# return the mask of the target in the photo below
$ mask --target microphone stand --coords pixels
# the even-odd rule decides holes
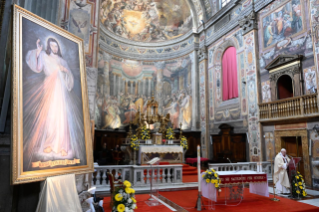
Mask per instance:
[[[233,171],[235,171],[234,167],[230,159],[228,157],[227,159],[230,163],[232,165]]]

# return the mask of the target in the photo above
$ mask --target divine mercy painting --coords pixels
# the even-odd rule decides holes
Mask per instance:
[[[36,180],[31,178],[35,175],[43,177],[80,171],[91,169],[92,155],[90,129],[86,82],[83,57],[83,40],[57,27],[48,24],[39,18],[35,19],[34,15],[16,6],[14,12],[22,14],[22,19],[15,19],[19,27],[14,30],[14,49],[17,56],[14,62],[14,85],[17,89],[13,94],[13,102],[22,113],[14,114],[14,123],[13,130],[19,134],[13,135],[15,144],[14,149],[18,151],[13,160],[21,158],[15,162],[18,166],[12,183],[19,183],[19,177],[23,182]]]

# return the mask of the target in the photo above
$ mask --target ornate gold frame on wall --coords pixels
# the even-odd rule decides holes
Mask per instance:
[[[11,101],[12,105],[12,131],[11,178],[11,184],[18,184],[44,180],[50,176],[69,174],[71,173],[82,174],[94,171],[93,162],[92,142],[90,122],[88,100],[86,75],[85,68],[83,40],[53,24],[14,4],[13,9],[14,10],[13,17],[13,31],[12,76],[12,97]],[[79,53],[79,62],[81,82],[81,90],[83,114],[84,131],[87,165],[51,169],[23,172],[23,92],[22,57],[22,18],[24,18],[63,37],[72,41],[78,45]]]

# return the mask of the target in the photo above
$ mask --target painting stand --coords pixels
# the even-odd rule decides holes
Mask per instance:
[[[65,211],[82,211],[82,210],[77,192],[75,181],[75,174],[68,174],[70,175],[65,175],[50,177],[48,177],[44,183],[40,196],[36,211],[36,212],[40,212],[44,211],[48,212]]]

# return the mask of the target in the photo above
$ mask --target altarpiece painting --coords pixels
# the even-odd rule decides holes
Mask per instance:
[[[83,40],[64,30],[15,5],[14,10],[13,35],[13,57],[12,116],[12,183],[16,184],[42,180],[49,176],[73,173],[85,173],[93,171],[92,142],[88,103],[83,44]]]

